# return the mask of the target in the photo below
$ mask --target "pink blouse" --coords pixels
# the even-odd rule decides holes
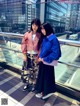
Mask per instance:
[[[36,33],[36,35],[33,41],[32,38],[32,30],[31,32],[27,32],[25,33],[23,38],[22,41],[21,47],[22,53],[26,54],[28,50],[29,51],[33,51],[38,53],[38,42],[40,38],[40,34],[38,33]]]

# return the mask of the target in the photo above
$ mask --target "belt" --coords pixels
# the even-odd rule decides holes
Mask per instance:
[[[34,51],[27,51],[27,54],[31,54],[32,55],[36,54],[37,56],[38,53]]]
[[[27,53],[27,56],[32,57],[37,56],[37,54],[31,54]]]

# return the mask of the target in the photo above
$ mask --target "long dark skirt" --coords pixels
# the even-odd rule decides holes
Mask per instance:
[[[35,88],[38,93],[43,92],[44,95],[48,95],[46,94],[51,93],[55,92],[55,88],[56,90],[55,85],[55,81],[54,68],[53,66],[46,65],[41,62],[40,64],[39,62],[39,69],[38,76],[36,84],[36,87]]]

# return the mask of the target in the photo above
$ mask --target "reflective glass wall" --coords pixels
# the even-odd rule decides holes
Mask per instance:
[[[29,31],[32,19],[36,18],[34,17],[40,18],[40,4],[38,4],[36,5],[34,1],[33,5],[31,1],[30,3],[30,0],[0,0],[0,31],[4,32],[8,32],[21,33],[25,33],[28,29]]]
[[[75,33],[80,31],[80,5],[79,0],[48,0],[0,0],[0,31],[5,32],[11,32],[20,33],[24,33],[28,30],[30,30],[30,26],[32,19],[37,18],[35,17],[40,18],[41,22],[44,23],[42,22],[47,22],[51,23],[51,25],[55,28],[55,32],[58,33],[62,33],[66,31],[70,31]]]
[[[50,2],[46,3],[46,9],[45,18],[46,16],[45,21],[46,21],[50,22],[53,27],[55,27],[55,29],[56,33],[60,32],[64,32],[65,30],[66,22],[65,24],[66,14],[68,11],[68,4],[64,3],[59,3],[61,2],[53,1],[55,2]]]

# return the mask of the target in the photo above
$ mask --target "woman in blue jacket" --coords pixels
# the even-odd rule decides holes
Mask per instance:
[[[43,32],[44,37],[41,47],[41,48],[38,61],[39,63],[39,69],[38,76],[35,89],[37,92],[37,94],[35,95],[38,99],[39,98],[45,99],[49,97],[56,91],[55,82],[54,66],[54,64],[52,67],[51,63],[56,60],[57,61],[61,56],[61,51],[59,42],[55,34],[54,35],[54,31],[53,29],[49,23],[44,23],[43,25],[42,23],[41,30],[42,34]]]

